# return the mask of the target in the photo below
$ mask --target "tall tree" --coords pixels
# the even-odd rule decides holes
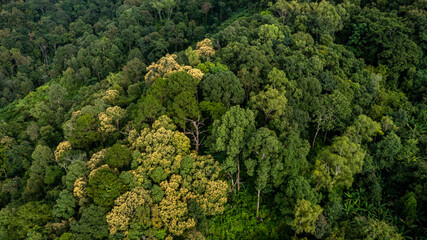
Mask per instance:
[[[283,168],[282,156],[280,156],[281,148],[281,144],[274,132],[266,128],[259,128],[249,140],[246,148],[243,154],[243,158],[247,169],[247,174],[250,176],[255,176],[255,187],[257,191],[257,202],[256,217],[259,218],[259,208],[261,191],[265,189],[269,185],[277,187],[283,182],[283,174],[281,173],[284,169]]]
[[[220,102],[224,104],[224,106],[229,107],[233,105],[242,103],[244,99],[245,93],[239,80],[236,75],[230,71],[225,71],[223,72],[218,72],[213,74],[209,74],[202,80],[201,85],[204,99],[207,101]]]
[[[346,136],[342,137],[336,137],[333,142],[333,144],[322,151],[317,156],[315,166],[313,173],[313,175],[317,182],[317,187],[325,187],[329,189],[340,187],[351,187],[354,174],[361,172],[365,155],[366,154],[359,144],[351,142]]]
[[[216,120],[213,124],[212,137],[215,139],[212,146],[212,150],[215,152],[223,152],[227,155],[222,163],[222,167],[230,177],[232,186],[231,190],[232,192],[236,184],[237,186],[237,190],[240,190],[240,175],[241,167],[240,169],[241,155],[242,151],[248,141],[255,130],[255,117],[253,112],[248,109],[243,109],[238,106],[233,106],[222,116],[221,120]],[[237,174],[235,180],[233,174]]]
[[[53,162],[53,154],[51,150],[48,146],[38,145],[35,149],[31,156],[33,159],[29,173],[29,178],[27,181],[27,185],[25,190],[23,194],[27,197],[32,198],[39,198],[43,194],[44,180],[45,175],[47,167],[48,167],[49,163]]]
[[[295,235],[303,232],[308,233],[314,234],[315,232],[315,228],[316,228],[315,224],[323,210],[319,205],[315,205],[310,202],[310,201],[303,199],[297,201],[294,212],[295,216],[295,217],[292,223],[292,225],[295,229]]]

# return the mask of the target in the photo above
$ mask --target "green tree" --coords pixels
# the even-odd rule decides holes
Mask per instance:
[[[379,142],[377,143],[376,160],[378,162],[378,166],[381,168],[386,168],[390,169],[393,167],[398,155],[402,148],[401,140],[399,136],[397,136],[394,132],[390,132]]]
[[[359,144],[351,142],[346,136],[342,137],[336,137],[333,141],[332,145],[318,153],[313,173],[313,177],[316,179],[318,187],[326,187],[330,189],[337,187],[351,187],[353,180],[353,175],[362,171],[363,161],[364,163],[365,152]]]
[[[114,200],[124,192],[126,191],[127,186],[123,182],[118,176],[116,172],[112,170],[106,165],[104,165],[94,170],[90,173],[87,188],[87,195],[93,199],[94,203],[100,206],[105,207],[109,207],[113,205]]]
[[[185,125],[189,120],[196,119],[200,118],[201,115],[198,102],[194,93],[187,92],[183,92],[178,95],[174,97],[173,102],[171,107],[170,107],[173,113],[173,118],[175,123],[179,125],[180,127],[185,129]]]
[[[1,232],[5,235],[6,239],[24,239],[27,235],[32,229],[36,230],[40,229],[48,222],[52,219],[51,213],[53,208],[47,204],[39,202],[31,202],[33,201],[27,203],[16,208],[9,208],[11,207],[3,208],[0,212],[0,220]]]
[[[241,153],[247,142],[255,130],[255,117],[253,112],[248,109],[243,109],[238,106],[233,106],[222,116],[221,120],[216,120],[213,124],[212,136],[214,140],[212,147],[213,152],[223,152],[227,155],[222,164],[222,168],[230,177],[232,185],[232,192],[236,184],[239,191],[240,189],[240,171]],[[234,179],[234,174],[237,174],[235,181]]]
[[[176,4],[175,0],[156,0],[151,2],[150,1],[151,6],[155,9],[157,10],[160,19],[162,22],[162,12],[165,12],[166,15],[168,20],[169,20],[173,12],[173,10],[177,3]]]
[[[239,79],[233,73],[229,71],[223,72],[218,72],[214,74],[209,74],[202,80],[201,84],[204,100],[214,102],[220,102],[224,104],[224,106],[229,107],[233,105],[239,104],[243,102],[245,94]]]
[[[71,191],[73,188],[74,184],[77,179],[81,177],[85,177],[88,173],[88,168],[87,170],[86,163],[82,160],[77,160],[73,162],[72,162],[68,168],[67,167],[67,172],[63,181],[67,189]]]
[[[302,232],[314,234],[315,232],[315,224],[323,210],[319,205],[312,204],[310,201],[303,199],[297,201],[294,212],[295,217],[292,223],[292,225],[295,229],[295,234],[304,233]]]
[[[370,142],[373,140],[372,137],[378,134],[383,134],[380,123],[373,121],[372,119],[365,115],[359,115],[355,122],[352,126],[348,127],[345,133],[346,136],[352,141],[358,143],[366,142]]]
[[[70,225],[70,229],[75,239],[89,240],[92,239],[104,239],[108,237],[108,227],[106,219],[105,210],[103,207],[92,205],[82,210],[82,214],[79,220],[73,220]]]
[[[74,130],[68,140],[69,140],[72,145],[77,148],[89,150],[92,147],[101,139],[101,135],[98,131],[99,121],[92,115],[87,113],[77,118],[74,124]]]
[[[123,68],[123,75],[127,82],[131,83],[137,83],[143,81],[144,77],[145,72],[146,73],[145,69],[147,68],[146,64],[138,58],[134,58],[126,63],[126,64]]]
[[[165,111],[165,107],[163,107],[162,103],[159,99],[154,96],[150,94],[146,96],[141,98],[141,99],[138,103],[135,109],[136,113],[135,112],[135,117],[138,121],[143,122],[147,122],[152,124],[155,120],[157,118],[162,115]]]
[[[52,216],[62,219],[68,219],[72,217],[74,215],[75,201],[73,194],[67,190],[62,190],[64,191],[61,191],[54,207],[53,206]]]
[[[40,197],[43,193],[44,181],[44,177],[46,173],[46,168],[48,167],[49,163],[53,161],[53,154],[51,150],[48,146],[38,145],[32,154],[33,162],[30,169],[29,174],[29,178],[27,181],[27,185],[25,190],[23,194],[27,197],[32,198],[36,198]]]
[[[280,92],[276,89],[269,87],[267,90],[259,92],[257,95],[252,96],[250,103],[253,107],[253,108],[261,110],[263,113],[265,121],[269,119],[277,119],[281,118],[285,115],[287,102],[284,92]]]
[[[190,65],[193,66],[197,66],[200,62],[200,58],[199,54],[195,49],[194,51],[190,45],[186,51],[185,49],[185,54],[187,58]]]
[[[132,155],[130,150],[125,146],[118,143],[116,143],[110,148],[106,151],[105,156],[105,163],[108,164],[111,168],[115,168],[122,169],[129,167],[130,164],[132,160]]]
[[[314,137],[312,145],[313,147],[314,145],[318,134],[321,128],[326,131],[325,133],[330,130],[337,126],[342,126],[344,121],[350,116],[351,110],[351,104],[349,99],[343,94],[337,90],[331,94],[325,96],[322,104],[315,114],[316,115],[315,120],[317,124],[317,128]]]
[[[307,172],[310,166],[309,162],[307,160],[307,156],[310,150],[310,146],[307,140],[302,139],[297,132],[293,131],[284,136],[284,142],[283,140],[282,152],[284,168],[283,174],[287,177],[294,177],[300,175],[305,175]]]
[[[299,199],[305,199],[313,203],[317,203],[318,199],[318,195],[315,189],[311,187],[307,179],[302,176],[293,176],[288,179],[285,184],[281,184],[281,191],[277,193],[274,200],[278,208],[282,214],[287,215],[292,214]]]
[[[255,188],[257,191],[257,204],[256,217],[259,218],[259,209],[261,190],[262,192],[269,184],[276,187],[283,183],[283,166],[282,157],[280,156],[281,148],[281,144],[274,132],[266,128],[259,128],[248,141],[246,150],[243,154],[244,163],[247,169],[247,174],[250,176],[255,176]]]

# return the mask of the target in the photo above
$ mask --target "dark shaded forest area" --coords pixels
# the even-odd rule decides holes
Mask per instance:
[[[426,149],[427,141],[427,0],[252,1],[190,0],[2,0],[0,11],[0,239],[47,239],[70,240],[113,239],[379,239],[426,239],[427,173]]]

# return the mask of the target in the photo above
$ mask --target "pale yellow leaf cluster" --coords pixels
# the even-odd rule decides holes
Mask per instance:
[[[107,134],[113,132],[117,130],[119,126],[119,121],[125,116],[126,110],[118,106],[114,106],[106,109],[106,111],[99,114],[98,117],[100,124],[99,131]]]
[[[54,150],[55,161],[59,162],[58,161],[59,159],[62,154],[67,151],[72,150],[72,147],[69,141],[64,141],[60,143],[59,143],[55,151]]]
[[[204,156],[198,156],[195,152],[190,156],[195,159],[190,170],[183,179],[182,185],[192,190],[193,194],[191,199],[195,199],[203,210],[205,214],[209,216],[223,213],[225,204],[227,201],[227,196],[228,184],[224,181],[218,179],[220,170],[219,163],[214,160],[212,156],[208,155]]]
[[[81,111],[79,109],[78,111],[74,111],[71,116],[71,118],[75,118],[81,115]]]
[[[196,68],[193,68],[189,70],[186,72],[194,78],[199,80],[200,81],[201,81],[204,75],[201,71],[202,70],[200,70]]]
[[[204,210],[205,214],[210,215],[220,214],[224,212],[225,208],[225,205],[227,201],[227,194],[228,184],[224,181],[219,180],[215,181],[208,181],[205,192],[201,198],[198,198],[198,202],[203,210]]]
[[[175,162],[182,158],[182,155],[186,155],[190,153],[190,140],[183,133],[166,129],[162,127],[156,130],[144,129],[134,143],[133,146],[141,152],[141,156],[138,160],[141,165],[138,169],[148,175],[158,166],[162,167],[166,174],[169,175],[173,172],[177,172],[177,166],[172,163]]]
[[[99,118],[100,124],[99,131],[103,133],[111,133],[115,131],[116,131],[116,129],[112,123],[112,119],[108,117],[106,113],[104,112],[103,112],[98,115],[98,120]]]
[[[202,71],[196,68],[192,68],[191,66],[180,66],[177,70],[171,71],[165,74],[163,77],[167,78],[169,76],[174,73],[179,72],[185,72],[192,76],[194,78],[198,80],[199,81],[201,81],[204,75]]]
[[[151,223],[154,228],[159,229],[162,227],[162,222],[160,216],[160,210],[158,204],[155,204],[151,209]]]
[[[4,146],[9,147],[7,146],[11,146],[13,145],[15,141],[14,138],[7,136],[3,136],[5,137],[1,138],[0,143],[1,144]]]
[[[166,129],[174,131],[175,129],[176,131],[176,126],[173,122],[168,116],[164,115],[161,115],[152,125],[152,129],[155,130],[159,129],[162,127]]]
[[[197,43],[196,48],[196,50],[200,56],[207,58],[208,60],[215,55],[215,51],[211,40],[206,38],[202,41]]]
[[[133,216],[135,215],[138,208],[145,205],[147,206],[151,206],[152,202],[149,191],[145,190],[141,187],[135,187],[135,188],[127,192],[115,200],[115,207],[108,213],[106,217],[109,228],[110,234],[113,235],[119,231],[121,231],[127,236],[128,231],[128,227]]]
[[[114,89],[110,89],[105,92],[105,96],[102,97],[102,101],[103,100],[108,103],[110,104],[114,104],[118,99],[120,95],[119,91]]]
[[[195,69],[190,66],[181,66],[175,59],[178,57],[174,54],[168,54],[164,57],[163,57],[156,62],[147,67],[148,72],[145,76],[145,81],[147,85],[152,85],[157,78],[166,77],[173,73],[182,71],[186,72],[192,76],[200,81],[203,77],[203,73],[199,69]]]
[[[157,63],[153,63],[149,66],[147,68],[147,73],[145,76],[145,81],[147,85],[149,85],[153,84],[156,79],[160,77],[163,77],[166,73],[179,69],[180,66],[176,61],[177,56],[174,54],[165,54],[167,55],[163,57],[158,60]]]
[[[74,183],[73,195],[78,199],[78,202],[80,206],[87,202],[88,201],[86,192],[87,182],[86,178],[82,177],[78,177]]]
[[[187,200],[194,198],[193,194],[186,188],[179,185],[182,181],[182,177],[178,175],[172,175],[169,182],[165,181],[161,183],[161,188],[166,193],[164,197],[159,204],[160,212],[160,216],[166,227],[167,227],[168,231],[175,235],[182,235],[185,231],[194,227],[196,223],[193,218],[189,215],[187,207]]]
[[[89,179],[93,178],[98,171],[102,169],[112,169],[106,164],[103,165],[91,171],[89,175]]]
[[[74,218],[71,218],[67,220],[63,220],[60,222],[51,222],[47,223],[44,227],[44,230],[50,233],[54,233],[56,234],[60,233],[65,232],[69,229],[70,221]]]
[[[219,163],[214,160],[212,156],[198,156],[196,152],[190,152],[190,140],[183,133],[176,131],[176,127],[167,116],[162,116],[149,128],[144,129],[139,133],[135,131],[131,131],[128,139],[131,144],[133,150],[137,150],[141,153],[138,159],[139,165],[136,170],[131,172],[135,176],[139,176],[141,185],[146,177],[154,179],[162,179],[159,185],[164,194],[163,197],[154,209],[158,209],[161,221],[168,232],[175,236],[180,236],[187,232],[195,227],[195,221],[188,212],[188,205],[191,199],[197,202],[207,216],[211,216],[223,212],[227,197],[228,186],[226,182],[219,180],[219,174],[220,170]]]
[[[166,174],[169,175],[173,172],[176,172],[178,166],[174,166],[173,162],[178,162],[184,156],[190,154],[190,140],[181,132],[170,130],[177,128],[167,116],[163,116],[153,123],[153,129],[144,128],[139,135],[135,131],[131,131],[128,139],[131,144],[132,148],[141,152],[141,154],[138,160],[141,165],[137,170],[149,176],[156,167],[162,167]]]
[[[142,185],[143,184],[145,179],[141,172],[140,171],[132,170],[128,172],[132,174],[132,176],[139,185]]]
[[[86,164],[87,168],[91,171],[97,168],[101,162],[105,159],[105,155],[107,151],[106,149],[102,149],[101,151],[94,153],[90,159]]]

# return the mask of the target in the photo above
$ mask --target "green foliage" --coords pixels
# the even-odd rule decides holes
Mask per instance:
[[[91,239],[105,239],[108,235],[108,227],[105,216],[105,210],[103,207],[92,205],[88,207],[83,209],[82,214],[79,220],[73,220],[70,225],[70,229],[73,235],[73,239],[84,239],[82,240]]]
[[[63,181],[67,189],[71,191],[73,189],[73,185],[77,178],[78,179],[79,177],[83,177],[87,175],[88,171],[85,162],[81,161],[82,160],[77,160],[70,165],[67,170],[67,174],[65,176],[65,180],[63,177]]]
[[[197,68],[201,70],[204,74],[210,73],[214,74],[220,72],[224,72],[229,71],[229,70],[227,66],[220,63],[213,63],[208,61],[208,62],[201,63],[197,64]]]
[[[218,103],[205,101],[201,101],[199,105],[200,110],[203,112],[203,111],[208,112],[208,115],[212,117],[213,120],[219,120],[222,115],[226,112],[226,108],[224,107],[222,103]]]
[[[74,147],[88,150],[92,146],[93,146],[100,140],[101,136],[99,132],[97,131],[99,123],[97,119],[92,115],[88,113],[78,117],[74,125],[74,129],[75,129],[69,139],[70,142]]]
[[[346,137],[338,137],[334,139],[333,144],[318,154],[313,175],[317,182],[318,187],[322,186],[331,189],[335,187],[351,187],[353,180],[353,175],[357,173],[361,172],[365,155],[365,151],[361,149],[360,145],[352,142]]]
[[[64,219],[68,219],[72,217],[74,215],[75,201],[73,194],[67,190],[63,190],[59,195],[56,204],[53,208],[52,215],[57,218]]]
[[[160,202],[164,195],[164,193],[162,189],[161,189],[159,185],[155,184],[154,186],[153,184],[152,190],[152,194],[153,202],[156,203]]]
[[[155,168],[151,173],[150,176],[153,180],[155,183],[159,183],[166,179],[167,177],[167,175],[161,167],[159,167]]]
[[[252,97],[250,101],[253,108],[260,110],[263,114],[265,119],[279,119],[284,117],[286,110],[287,99],[286,98],[284,92],[280,92],[273,88],[268,88],[267,90],[263,91]]]
[[[43,190],[44,184],[44,178],[46,171],[46,169],[51,161],[53,160],[53,154],[50,148],[42,145],[38,145],[35,149],[31,156],[34,160],[31,166],[29,174],[29,178],[27,181],[26,191],[24,193],[25,196],[32,198],[38,198],[41,194]]]
[[[256,196],[245,191],[240,191],[234,198],[233,207],[227,205],[227,209],[224,214],[216,217],[210,222],[209,234],[206,238],[211,239],[281,239],[280,236],[283,230],[283,223],[280,218],[276,218],[273,212],[267,209],[261,212],[260,215],[262,222],[256,217],[256,213],[254,210],[254,206],[256,206]]]
[[[385,136],[383,140],[379,142],[377,146],[378,150],[377,149],[376,159],[380,168],[390,168],[394,165],[397,156],[402,147],[400,138],[393,132],[391,132]]]
[[[44,183],[50,185],[57,183],[58,179],[60,179],[61,175],[62,175],[62,171],[56,166],[48,166],[46,169],[46,171],[44,179]]]
[[[427,197],[427,167],[425,159],[427,142],[426,80],[427,12],[424,0],[334,1],[272,1],[186,1],[166,0],[82,1],[62,0],[58,1],[2,1],[0,30],[0,239],[289,239],[293,238],[344,239],[423,239],[425,234]]]
[[[402,215],[406,217],[406,218],[409,222],[413,222],[417,217],[417,200],[416,196],[413,192],[409,192],[406,194],[400,200],[400,201],[402,205]]]
[[[104,207],[109,207],[113,205],[114,199],[118,197],[122,193],[126,191],[126,186],[120,178],[118,178],[117,173],[107,167],[101,167],[97,169],[96,168],[89,179],[88,183],[87,192],[88,196],[92,198],[95,204]]]
[[[111,148],[108,149],[105,155],[105,163],[109,165],[111,168],[115,168],[122,169],[127,168],[130,164],[132,160],[132,157],[131,152],[126,146],[118,144],[114,144]]]
[[[213,125],[212,134],[215,140],[212,146],[213,151],[218,152],[225,152],[227,156],[225,160],[222,164],[222,168],[223,170],[232,174],[238,172],[239,162],[239,156],[245,145],[246,141],[248,141],[252,133],[255,129],[255,117],[253,112],[247,108],[247,110],[243,109],[238,106],[233,106],[222,116],[221,120],[216,120]]]
[[[362,143],[363,142],[370,142],[374,139],[372,137],[378,134],[383,134],[380,123],[378,123],[369,118],[368,116],[364,115],[360,115],[355,122],[354,125],[347,128],[346,132],[346,136],[347,136],[354,142]]]
[[[353,238],[374,239],[394,239],[399,240],[404,239],[396,230],[393,226],[391,226],[385,222],[380,220],[363,217],[358,217],[354,219],[354,224],[345,223],[343,228],[335,231],[332,235],[333,236],[335,235],[347,238]]]
[[[288,215],[292,213],[295,208],[298,199],[305,199],[315,204],[318,200],[318,195],[314,188],[312,188],[307,180],[303,177],[299,176],[296,176],[289,179],[286,183],[282,185],[282,191],[277,194],[274,199],[277,204],[277,207],[283,215]]]
[[[203,93],[204,100],[214,102],[219,102],[224,104],[224,106],[229,107],[233,105],[242,103],[244,99],[244,94],[245,94],[239,79],[230,71],[223,71],[211,74],[207,74],[205,78],[202,81],[201,86]]]
[[[0,213],[1,214],[0,221],[3,236],[7,239],[24,239],[27,235],[32,229],[39,229],[52,219],[51,212],[51,206],[40,202],[29,202],[15,209],[11,208],[3,208]]]
[[[315,205],[310,202],[310,201],[303,199],[302,200],[298,200],[294,211],[295,217],[293,223],[292,221],[292,226],[295,228],[296,234],[306,232],[304,233],[309,233],[314,234],[315,232],[315,223],[318,219],[323,210],[319,205]]]

